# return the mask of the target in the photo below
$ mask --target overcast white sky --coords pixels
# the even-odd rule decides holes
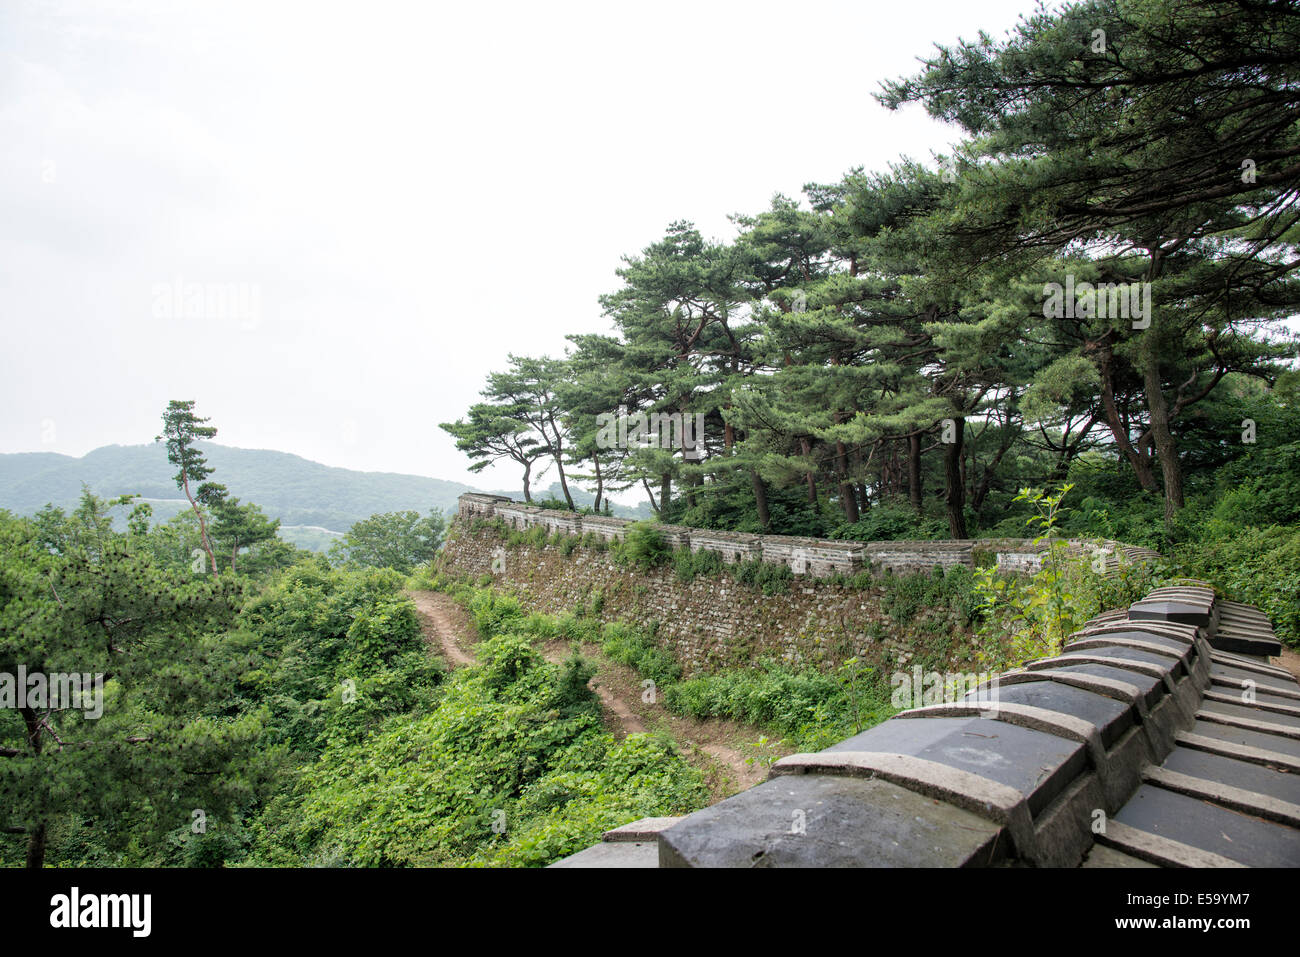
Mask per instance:
[[[1010,29],[1032,0],[861,2],[504,3],[62,2],[3,1],[0,14],[0,451],[54,451],[78,456],[100,445],[150,442],[169,399],[193,398],[227,445],[279,449],[348,468],[417,473],[489,487],[512,487],[520,480],[512,466],[473,476],[438,423],[460,417],[508,352],[561,354],[566,332],[607,331],[596,297],[617,287],[619,259],[658,239],[671,221],[686,218],[717,239],[733,236],[727,214],[762,210],[776,191],[797,196],[804,182],[832,182],[855,164],[878,170],[903,154],[927,160],[959,137],[914,107],[891,115],[870,98],[881,80],[911,73],[934,43]],[[247,312],[212,301],[201,316],[167,315],[170,288],[195,283],[248,295]]]

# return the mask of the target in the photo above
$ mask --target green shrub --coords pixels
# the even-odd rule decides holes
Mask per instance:
[[[665,688],[664,701],[668,709],[700,719],[723,718],[757,725],[789,738],[797,746],[815,750],[837,742],[890,716],[897,709],[891,708],[889,688],[851,664],[841,677],[811,669],[795,670],[766,661],[762,667],[730,670],[694,677]]]
[[[684,583],[689,583],[697,577],[717,575],[725,566],[722,557],[715,552],[703,550],[692,552],[688,546],[672,551],[672,561],[677,579]]]
[[[762,562],[761,558],[739,563],[732,567],[732,574],[736,581],[762,591],[766,596],[788,592],[793,573],[787,565]]]
[[[1279,638],[1294,646],[1300,646],[1300,528],[1271,527],[1238,529],[1232,538],[1200,543],[1182,550],[1182,569],[1190,576],[1211,582],[1228,598],[1257,606],[1269,617]]]
[[[522,636],[506,634],[486,640],[478,648],[480,664],[461,669],[448,679],[442,703],[430,713],[396,716],[363,742],[337,741],[301,775],[292,793],[281,796],[258,823],[255,863],[372,866],[540,866],[599,841],[601,832],[642,817],[688,813],[708,802],[703,779],[663,736],[631,735],[619,744],[602,728],[599,701],[586,685],[593,671],[578,655],[556,665],[545,661]]]
[[[646,568],[650,568],[666,562],[671,559],[671,552],[660,533],[651,522],[643,521],[633,523],[627,527],[623,541],[616,544],[613,550],[615,560],[621,564]]]
[[[681,665],[672,653],[654,644],[652,637],[640,630],[622,623],[606,624],[601,632],[600,643],[602,651],[612,659],[634,668],[641,674],[655,681],[657,685],[663,686],[679,679],[682,673]]]
[[[514,597],[501,594],[489,588],[477,590],[473,595],[469,603],[469,611],[479,633],[483,638],[488,638],[520,627],[524,616],[518,602]]]

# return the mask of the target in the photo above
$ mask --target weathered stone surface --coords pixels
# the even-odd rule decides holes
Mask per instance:
[[[1083,745],[1076,742],[1001,722],[980,718],[931,718],[920,720],[891,720],[828,748],[827,752],[848,751],[888,752],[919,757],[978,775],[1007,786],[1025,797],[1031,814],[1036,814],[1054,798],[1068,780],[1079,773],[1086,763]]]
[[[1295,804],[1300,804],[1300,776],[1279,773],[1259,765],[1184,747],[1176,747],[1161,765],[1163,769],[1269,796]]]
[[[761,541],[758,535],[713,530],[693,529],[690,538],[690,547],[692,551],[712,551],[722,556],[723,560],[729,563],[754,560],[761,558]]]
[[[1217,806],[1209,802],[1144,784],[1114,819],[1118,823],[1206,851],[1247,866],[1258,867],[1296,866],[1300,859],[1300,830],[1253,817]]]
[[[506,524],[519,531],[525,530],[538,522],[536,517],[542,510],[534,506],[513,504],[507,505],[498,505],[494,512],[495,516],[502,519]]]
[[[975,554],[992,555],[999,568],[1009,571],[1033,571],[1040,567],[1045,544],[1021,539],[966,541],[903,541],[867,542],[753,535],[664,525],[656,526],[671,546],[714,551],[730,562],[770,555],[765,560],[789,564],[796,573],[822,577],[835,573],[850,575],[869,564],[878,569],[906,573],[959,564],[973,567]],[[466,519],[499,517],[517,531],[540,524],[555,530],[592,531],[608,541],[624,538],[629,520],[532,507],[498,496],[470,493],[461,497],[458,514]],[[1159,553],[1105,541],[1070,540],[1064,544],[1071,555],[1107,553],[1104,571],[1117,567],[1119,552],[1139,561]],[[569,522],[558,519],[557,515],[573,516]],[[692,536],[701,537],[697,546]]]
[[[979,816],[880,780],[844,777],[796,776],[776,778],[694,814],[660,834],[661,866],[712,867],[947,867],[995,864],[1004,858],[1009,841],[998,839],[1003,829]]]
[[[1211,623],[1211,603],[1198,601],[1188,598],[1144,598],[1129,607],[1129,618],[1136,620],[1150,619],[1190,624],[1205,627]]]
[[[1230,683],[1239,684],[1244,681],[1251,681],[1258,689],[1269,689],[1279,692],[1293,692],[1297,687],[1295,679],[1288,674],[1283,674],[1239,667],[1234,664],[1223,664],[1215,662],[1210,669],[1210,673],[1216,683]]]
[[[1245,704],[1233,704],[1207,699],[1202,704],[1199,716],[1225,716],[1258,722],[1272,726],[1278,729],[1275,733],[1291,737],[1300,737],[1300,717],[1263,711]]]
[[[602,836],[603,841],[643,841],[656,839],[659,833],[682,820],[681,816],[644,818],[605,832]]]
[[[1225,627],[1221,625],[1210,640],[1214,647],[1225,651],[1264,657],[1281,655],[1281,643],[1270,634],[1253,633],[1235,626]]]
[[[549,534],[582,535],[582,517],[576,513],[552,509],[543,509],[535,516],[536,523],[545,528]]]
[[[1113,683],[1130,687],[1147,706],[1154,705],[1162,695],[1164,688],[1162,679],[1134,670],[1123,669],[1108,665],[1089,663],[1075,665],[1055,665],[1040,670],[1035,669],[1033,674],[1050,675],[1054,678],[1076,675],[1097,677]]]
[[[1198,719],[1189,730],[1194,735],[1231,742],[1268,751],[1277,752],[1300,759],[1300,739],[1273,734]]]
[[[1170,654],[1152,652],[1148,650],[1121,645],[1100,643],[1071,644],[1056,660],[1068,659],[1073,657],[1082,658],[1095,657],[1118,661],[1132,662],[1148,666],[1160,673],[1169,673],[1174,671],[1177,665],[1190,656],[1190,649],[1186,649],[1182,659],[1174,657]]]
[[[471,520],[478,517],[487,518],[493,515],[497,506],[510,504],[511,500],[507,497],[485,494],[467,493],[458,498],[458,514],[461,518]]]
[[[627,526],[631,524],[628,520],[604,516],[589,515],[583,517],[583,531],[597,534],[605,541],[621,540],[625,535]]]
[[[824,577],[837,572],[843,575],[851,575],[862,569],[864,552],[863,543],[850,541],[839,542],[802,537],[765,535],[761,539],[761,553],[763,561],[775,564],[785,564],[794,574]]]
[[[996,703],[1023,704],[1080,718],[1097,728],[1104,746],[1111,747],[1133,723],[1133,713],[1131,707],[1119,701],[1055,682],[1047,681],[1036,681],[997,688]],[[978,693],[973,693],[967,698],[978,701]]]
[[[1281,752],[1213,737],[1198,735],[1191,732],[1179,732],[1176,736],[1176,742],[1178,746],[1207,752],[1258,765],[1291,774],[1300,774],[1300,757],[1291,756]]]
[[[657,868],[659,864],[659,849],[656,841],[635,842],[616,841],[599,843],[553,863],[549,866],[555,868]]]

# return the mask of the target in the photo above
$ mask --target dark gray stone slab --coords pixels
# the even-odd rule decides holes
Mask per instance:
[[[1164,769],[1258,793],[1300,805],[1300,776],[1285,773],[1259,765],[1184,747],[1176,747],[1161,765]]]
[[[832,747],[826,751],[875,751],[915,756],[979,775],[1010,787],[1026,796],[1031,815],[1039,813],[1088,764],[1083,744],[1049,734],[979,717],[965,718],[928,718],[888,721]]]
[[[1226,600],[1217,600],[1221,618],[1245,621],[1259,624],[1270,625],[1270,621],[1266,613],[1256,607]]]
[[[1120,645],[1107,645],[1087,648],[1068,649],[1062,652],[1061,657],[1080,656],[1096,656],[1128,660],[1156,666],[1167,672],[1177,669],[1180,659],[1176,657],[1168,656]]]
[[[1221,617],[1216,634],[1228,630],[1252,637],[1273,638],[1275,634],[1273,628],[1268,624],[1235,618],[1229,618]]]
[[[691,815],[660,834],[660,865],[670,867],[931,867],[980,866],[1000,863],[1010,843],[998,825],[965,811],[881,780],[819,775],[796,775],[776,778]]]
[[[1027,705],[1078,717],[1097,727],[1104,747],[1110,748],[1134,722],[1132,707],[1123,702],[1053,681],[1037,681],[997,687],[997,702]],[[979,693],[972,693],[966,699],[982,703]]]
[[[644,818],[602,833],[602,840],[608,842],[614,841],[651,842],[657,840],[657,834],[681,821],[681,816],[665,816]]]
[[[1149,785],[1143,785],[1113,819],[1119,823],[1204,850],[1251,867],[1294,867],[1300,859],[1300,831],[1223,808],[1205,801]]]
[[[1220,698],[1230,699],[1232,703],[1250,707],[1256,707],[1262,711],[1286,714],[1300,715],[1300,699],[1268,693],[1257,688],[1253,690],[1253,700],[1245,700],[1246,690],[1229,686],[1214,684],[1209,690],[1210,695],[1216,696],[1213,700]]]
[[[659,864],[659,850],[656,842],[636,842],[618,841],[599,843],[553,863],[549,866],[553,868],[657,868]]]
[[[1106,665],[1085,663],[1077,665],[1066,665],[1044,670],[1038,673],[1046,674],[1056,672],[1067,674],[1076,673],[1096,676],[1136,686],[1148,707],[1159,701],[1164,695],[1163,679],[1137,672]]]
[[[1286,680],[1295,680],[1294,676],[1287,670],[1279,667],[1267,660],[1261,660],[1259,656],[1248,656],[1215,650],[1211,654],[1211,661],[1213,665],[1220,665],[1226,667],[1236,667],[1253,675],[1258,674]]]
[[[1255,691],[1255,704],[1262,705],[1276,706],[1287,710],[1300,712],[1300,698],[1289,695],[1274,694],[1257,687]],[[1228,690],[1217,688],[1213,690]]]
[[[1204,627],[1209,625],[1212,620],[1211,607],[1206,603],[1177,599],[1144,599],[1130,605],[1128,617],[1135,620],[1147,620],[1170,621]]]
[[[1220,629],[1210,639],[1211,646],[1217,649],[1235,653],[1256,655],[1275,656],[1281,654],[1281,642],[1269,636],[1247,634],[1231,629]]]
[[[1300,717],[1263,711],[1246,705],[1230,704],[1207,699],[1202,703],[1201,710],[1206,712],[1229,715],[1235,717],[1266,723],[1300,731]]]
[[[1257,671],[1247,671],[1216,662],[1210,665],[1210,677],[1224,677],[1236,681],[1254,680],[1256,689],[1276,688],[1293,692],[1300,692],[1300,686],[1293,677],[1284,677],[1280,675],[1262,675]]]
[[[1282,736],[1233,727],[1198,719],[1190,730],[1191,733],[1228,742],[1281,753],[1300,759],[1300,740]]]
[[[1168,648],[1171,654],[1180,658],[1185,657],[1189,652],[1192,646],[1186,641],[1136,628],[1114,629],[1112,625],[1103,632],[1093,635],[1086,634],[1087,629],[1075,634],[1081,638],[1092,638],[1117,640],[1122,639],[1142,642]]]

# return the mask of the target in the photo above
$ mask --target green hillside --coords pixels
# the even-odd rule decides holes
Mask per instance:
[[[355,522],[375,513],[412,509],[426,513],[429,509],[454,510],[458,495],[476,489],[464,484],[415,475],[364,472],[326,466],[289,453],[228,447],[202,442],[199,446],[214,470],[213,480],[221,482],[244,501],[258,503],[270,517],[279,518],[284,526],[317,526],[324,530],[344,532]],[[185,506],[172,479],[175,470],[167,461],[165,448],[160,444],[133,446],[105,446],[79,458],[49,453],[0,453],[0,507],[28,516],[49,502],[66,508],[76,504],[83,481],[99,496],[133,493],[151,501],[157,517],[164,520]]]
[[[281,519],[283,539],[305,548],[321,551],[356,522],[378,512],[455,510],[459,494],[481,490],[465,484],[410,474],[357,471],[323,465],[293,454],[269,450],[242,449],[211,443],[198,443],[214,471],[213,480],[224,484],[240,499],[260,505],[269,517]],[[104,446],[79,458],[53,453],[0,453],[0,506],[21,515],[32,515],[49,502],[68,509],[76,505],[84,482],[99,496],[109,497],[127,493],[139,495],[153,506],[155,518],[161,522],[189,507],[176,488],[163,444]],[[593,496],[571,486],[575,504],[591,504]],[[560,496],[557,482],[548,489],[538,489],[534,497]],[[521,490],[506,490],[495,493],[522,499]],[[638,510],[615,508],[616,514],[636,516]]]

